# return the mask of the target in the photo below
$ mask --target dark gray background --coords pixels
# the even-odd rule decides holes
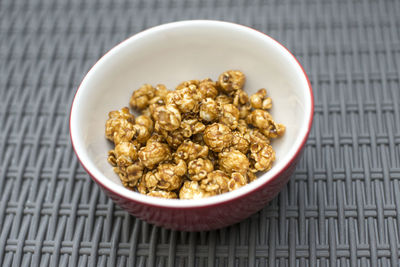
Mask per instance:
[[[316,266],[399,266],[400,230],[400,86],[400,1],[321,1],[315,0],[293,1],[204,1],[154,0],[147,1],[109,0],[27,1],[0,0],[0,265],[7,266],[136,266]],[[290,49],[302,63],[312,82],[315,96],[315,120],[303,158],[290,182],[280,195],[261,211],[245,221],[225,229],[201,233],[182,233],[151,226],[132,217],[111,202],[90,179],[79,164],[70,145],[68,124],[69,108],[76,89],[84,75],[100,56],[123,39],[151,26],[182,19],[217,19],[235,22],[253,27],[275,38]]]

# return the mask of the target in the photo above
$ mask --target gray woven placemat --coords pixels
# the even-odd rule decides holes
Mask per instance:
[[[319,1],[315,0],[293,1],[243,1],[235,0],[213,1],[148,0],[32,1],[0,0],[0,266],[287,266],[399,266],[400,222],[400,1]],[[217,19],[237,22],[261,30],[280,41],[294,52],[309,74],[315,93],[315,116],[314,125],[303,157],[294,176],[280,195],[261,211],[239,224],[216,231],[200,233],[174,232],[149,225],[134,218],[113,204],[90,179],[79,164],[69,141],[68,116],[72,98],[81,79],[98,58],[114,45],[133,34],[151,26],[182,19]]]

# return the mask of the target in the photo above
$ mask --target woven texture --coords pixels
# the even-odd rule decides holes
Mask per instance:
[[[30,1],[0,0],[0,266],[274,266],[399,266],[400,240],[400,1],[319,1],[315,0],[293,1],[246,1],[232,0],[214,1],[146,0]],[[170,231],[141,222],[114,205],[88,176],[78,162],[70,144],[68,122],[70,105],[75,92],[84,75],[105,52],[124,39],[146,28],[163,23],[183,19],[216,19],[237,22],[263,31],[282,43],[292,51],[303,65],[311,80],[315,96],[315,115],[314,124],[301,162],[286,188],[265,208],[250,218],[236,225],[212,232],[192,233]]]

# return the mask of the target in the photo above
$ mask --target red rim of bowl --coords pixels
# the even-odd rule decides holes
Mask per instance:
[[[73,99],[70,110],[69,127],[70,125],[70,137],[73,149],[81,165],[94,181],[100,185],[105,189],[122,198],[127,200],[141,203],[150,206],[156,206],[168,209],[190,209],[210,207],[218,205],[235,200],[236,199],[243,198],[269,183],[281,175],[293,162],[299,155],[307,140],[312,126],[314,111],[314,98],[311,83],[303,67],[297,59],[285,46],[266,34],[260,31],[247,26],[235,23],[215,20],[185,20],[183,21],[179,21],[163,24],[149,28],[130,37],[116,45],[108,51],[92,66],[83,79],[76,92]],[[278,172],[268,180],[248,192],[239,195],[233,198],[219,201],[215,203],[207,203],[204,205],[190,205],[179,207],[175,207],[172,205],[162,205],[162,201],[158,204],[146,202],[140,199],[130,199],[116,191],[109,188],[102,183],[102,181],[93,175],[91,171],[85,166],[77,152],[72,136],[71,127],[71,117],[73,108],[78,91],[80,90],[83,82],[87,76],[98,63],[112,51],[126,42],[136,35],[150,31],[160,27],[188,23],[211,23],[228,24],[246,28],[255,32],[263,34],[266,37],[277,44],[282,48],[288,52],[288,53],[295,61],[300,68],[308,84],[311,107],[308,122],[307,130],[298,148],[290,160],[283,166],[279,172]],[[190,200],[183,200],[185,201],[190,204]],[[131,191],[134,193],[143,196],[139,193]],[[225,194],[229,194],[233,192],[223,193]],[[211,197],[212,198],[216,198],[219,196]],[[183,201],[181,200],[175,200],[178,201]],[[234,191],[241,190],[239,189]]]

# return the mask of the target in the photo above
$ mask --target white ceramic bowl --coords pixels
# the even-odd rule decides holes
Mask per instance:
[[[136,216],[158,225],[181,230],[204,230],[216,228],[231,224],[247,217],[261,208],[278,193],[287,181],[295,166],[310,130],[313,114],[313,98],[310,84],[304,71],[292,54],[280,44],[268,36],[251,28],[231,23],[216,21],[181,21],[154,27],[135,35],[116,46],[100,59],[86,75],[77,92],[71,108],[70,125],[71,139],[76,153],[81,163],[94,180],[120,205]],[[274,140],[272,144],[276,152],[276,161],[271,170],[261,176],[255,181],[237,190],[214,197],[197,200],[170,200],[146,196],[124,188],[107,161],[107,152],[114,147],[105,137],[104,130],[109,111],[127,106],[132,92],[144,83],[156,84],[161,83],[172,89],[181,81],[192,79],[212,78],[217,79],[218,75],[229,69],[239,69],[248,77],[244,88],[250,95],[261,88],[266,88],[273,101],[271,113],[276,121],[284,124],[287,128],[285,135],[281,138]]]

